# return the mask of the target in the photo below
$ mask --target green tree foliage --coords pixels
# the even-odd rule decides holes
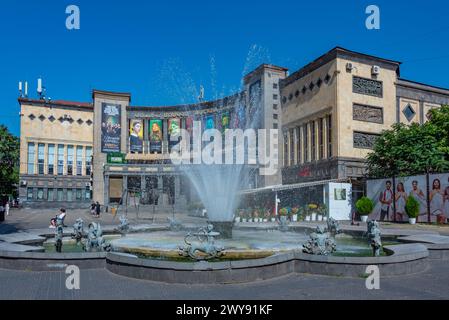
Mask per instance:
[[[373,152],[369,154],[367,159],[369,176],[374,177],[380,177],[405,176],[426,173],[439,173],[449,170],[449,107],[445,106],[439,109],[431,110],[429,116],[430,120],[422,125],[416,123],[411,125],[397,124],[393,125],[391,130],[384,131],[376,141]]]
[[[20,146],[19,139],[11,134],[5,126],[0,125],[0,194],[5,195],[12,194],[16,187],[18,183],[19,177],[19,162]]]

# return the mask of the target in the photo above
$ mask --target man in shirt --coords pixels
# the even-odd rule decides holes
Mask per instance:
[[[385,217],[386,217],[388,221],[389,217],[389,214],[391,210],[391,205],[393,201],[393,192],[391,188],[392,184],[391,185],[391,181],[387,181],[386,184],[386,188],[381,194],[379,199],[382,205],[381,208],[381,214],[380,221],[385,221]]]

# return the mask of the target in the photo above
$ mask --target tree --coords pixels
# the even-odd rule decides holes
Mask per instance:
[[[436,133],[436,137],[441,143],[441,149],[445,154],[446,159],[449,160],[449,105],[445,105],[440,108],[431,109],[427,115],[429,119],[428,124],[435,126]]]
[[[13,136],[8,130],[6,126],[0,125],[0,194],[1,196],[13,194],[15,190],[19,180],[19,165],[20,143],[18,137]]]

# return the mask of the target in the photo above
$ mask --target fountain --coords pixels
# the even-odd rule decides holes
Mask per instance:
[[[310,234],[310,238],[303,246],[303,252],[308,254],[319,255],[330,255],[336,251],[336,242],[332,239],[323,226],[319,225],[314,232]]]
[[[223,255],[224,248],[215,245],[215,237],[221,235],[217,232],[213,231],[214,227],[213,225],[209,225],[206,227],[202,227],[195,233],[193,235],[189,233],[186,236],[184,240],[186,246],[179,248],[179,255],[185,257],[189,257],[193,259],[198,261],[202,261],[214,259],[219,258]],[[196,242],[189,242],[188,238],[196,237]]]
[[[368,222],[367,227],[367,236],[369,240],[371,248],[372,248],[373,252],[373,256],[377,257],[380,256],[380,251],[382,247],[381,234],[379,226],[379,222],[373,220]]]

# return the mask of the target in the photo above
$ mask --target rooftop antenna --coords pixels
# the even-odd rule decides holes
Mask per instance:
[[[25,98],[28,98],[28,81],[25,81]]]
[[[24,97],[23,92],[23,85],[22,81],[20,81],[18,87],[19,85],[19,97],[22,98]]]
[[[40,99],[43,100],[45,99],[45,88],[42,84],[42,78],[38,78],[37,92],[38,94]]]

